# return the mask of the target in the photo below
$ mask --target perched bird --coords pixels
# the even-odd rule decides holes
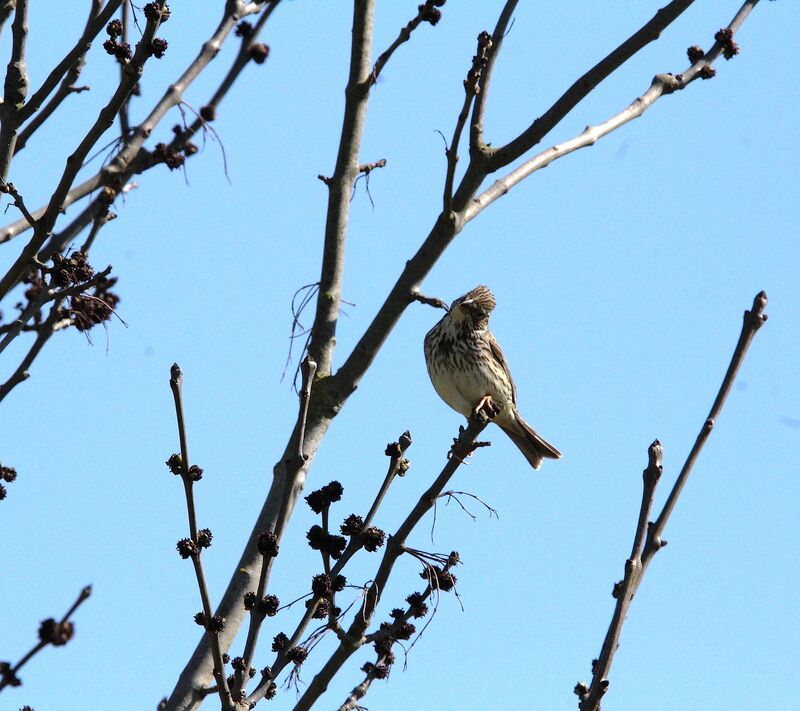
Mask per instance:
[[[425,357],[430,378],[439,396],[452,408],[468,418],[477,410],[485,406],[488,397],[499,409],[493,421],[499,425],[521,451],[534,469],[539,469],[544,458],[560,459],[561,453],[538,434],[522,417],[516,407],[516,389],[505,358],[499,345],[488,329],[489,316],[496,304],[493,294],[487,286],[477,286],[451,304],[447,314],[428,332],[424,340]]]

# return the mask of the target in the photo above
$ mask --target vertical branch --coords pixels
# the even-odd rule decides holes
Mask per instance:
[[[322,263],[316,313],[308,352],[317,363],[320,377],[330,374],[340,302],[348,217],[353,184],[359,172],[359,150],[366,115],[371,73],[371,49],[375,4],[375,0],[354,0],[351,57],[348,83],[345,92],[345,107],[339,147],[334,173],[327,183],[329,193]]]
[[[130,7],[129,0],[123,0],[121,7],[120,18],[122,29],[121,41],[124,43],[128,42],[129,35],[130,13]],[[121,136],[126,137],[130,132],[129,112],[130,94],[123,103],[118,112]],[[123,65],[120,65],[120,79],[123,80]]]
[[[212,535],[209,529],[198,531],[193,493],[193,485],[202,475],[202,470],[195,465],[190,467],[182,396],[183,374],[176,362],[170,369],[170,386],[174,398],[181,453],[179,457],[173,456],[166,462],[173,472],[180,475],[184,487],[189,524],[190,538],[181,540],[177,547],[182,558],[191,558],[195,573],[203,608],[201,615],[195,617],[195,621],[202,624],[206,631],[214,662],[213,672],[217,682],[217,687],[223,711],[234,711],[234,705],[225,673],[224,661],[218,635],[224,629],[225,619],[213,614],[210,601],[210,597],[201,559],[201,550],[210,546]]]
[[[479,91],[474,102],[470,130],[470,146],[471,152],[479,152],[486,149],[484,138],[484,119],[487,93],[494,65],[514,11],[519,0],[507,0],[496,24],[495,29],[491,36],[491,44],[487,51],[486,62],[482,72]]]
[[[3,103],[0,107],[0,176],[4,181],[8,176],[11,159],[13,155],[19,123],[19,113],[23,106],[27,96],[28,82],[25,52],[28,30],[28,0],[18,0],[12,25],[12,51],[5,78]]]

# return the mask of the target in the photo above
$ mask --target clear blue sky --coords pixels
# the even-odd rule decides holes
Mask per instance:
[[[574,709],[573,684],[587,679],[612,613],[611,584],[621,576],[634,531],[648,444],[658,436],[666,449],[659,507],[706,416],[739,334],[742,312],[761,288],[769,293],[768,323],[758,334],[733,393],[665,533],[670,545],[653,561],[624,630],[603,711],[776,710],[786,708],[798,642],[797,580],[800,302],[798,231],[798,54],[789,31],[800,19],[796,2],[761,2],[737,37],[742,55],[717,65],[717,77],[659,101],[648,114],[595,145],[534,175],[468,225],[424,284],[424,292],[450,300],[480,282],[492,286],[499,303],[491,321],[518,383],[520,410],[565,456],[534,474],[514,446],[497,432],[454,482],[497,508],[501,518],[472,521],[455,506],[440,508],[433,544],[427,520],[411,540],[420,549],[461,552],[457,599],[444,595],[433,623],[387,682],[376,682],[365,701],[370,709],[447,708]],[[296,397],[281,376],[287,353],[292,293],[317,278],[327,191],[315,176],[333,171],[348,58],[351,4],[293,1],[277,9],[265,37],[273,50],[265,66],[248,68],[213,124],[226,149],[228,181],[219,144],[209,139],[183,175],[161,167],[143,175],[93,249],[94,266],[115,265],[123,320],[92,332],[93,344],[72,330],[54,339],[0,411],[0,458],[20,473],[2,506],[3,572],[0,578],[0,658],[14,661],[32,645],[39,620],[62,614],[82,586],[92,582],[95,594],[76,615],[77,637],[64,649],[47,649],[23,670],[24,687],[3,692],[0,708],[148,710],[168,693],[199,635],[191,617],[200,607],[192,570],[173,548],[186,529],[182,489],[162,463],[178,446],[168,379],[173,360],[184,368],[191,457],[207,472],[197,490],[200,522],[214,531],[214,544],[204,558],[212,593],[219,599],[258,510],[296,413]],[[342,318],[335,361],[340,364],[439,213],[444,175],[442,132],[450,135],[478,32],[492,27],[502,1],[452,2],[438,27],[423,26],[389,63],[371,99],[361,160],[389,162],[369,180],[374,209],[360,185],[352,205]],[[333,425],[311,472],[312,488],[338,478],[346,489],[335,516],[366,511],[385,470],[384,446],[407,428],[414,437],[411,472],[393,488],[376,524],[391,532],[438,470],[461,418],[438,400],[425,373],[421,339],[440,315],[421,305],[409,309],[359,389]],[[579,75],[650,17],[661,3],[522,3],[495,72],[488,109],[487,139],[499,145],[528,124]],[[709,45],[738,8],[736,1],[698,4],[572,113],[546,142],[561,141],[619,111],[647,88],[654,73],[683,70],[689,44]],[[93,89],[75,97],[12,166],[11,178],[31,206],[42,204],[117,72],[97,43],[82,80]],[[171,43],[165,59],[149,63],[133,115],[138,118],[191,59],[216,22],[217,10],[177,2],[162,34]],[[28,58],[34,87],[84,23],[84,13],[32,2]],[[293,519],[275,569],[274,592],[287,601],[305,592],[320,563],[303,539],[316,517],[303,505]],[[374,47],[382,51],[414,12],[417,2],[379,3]],[[337,708],[374,655],[364,650],[336,679],[319,708]],[[203,104],[232,58],[233,41],[185,98],[196,108]],[[406,560],[385,593],[387,611],[420,585],[417,566]],[[370,579],[379,557],[366,555],[347,575],[353,583]],[[293,628],[294,611],[275,618],[264,637]],[[0,360],[4,378],[23,352],[18,346]],[[290,709],[296,695],[290,689],[271,704]],[[166,141],[177,112],[152,138]],[[2,265],[11,259],[15,244],[0,246]],[[264,645],[257,667],[273,658]],[[300,679],[311,681],[313,656]]]

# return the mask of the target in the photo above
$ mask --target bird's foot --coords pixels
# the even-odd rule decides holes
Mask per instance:
[[[491,420],[499,414],[501,408],[498,404],[494,402],[491,396],[487,394],[478,402],[473,410],[474,416],[479,419]]]

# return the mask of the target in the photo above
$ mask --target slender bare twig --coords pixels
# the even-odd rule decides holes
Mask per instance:
[[[39,641],[12,667],[7,663],[0,663],[0,691],[7,686],[19,686],[21,682],[17,675],[21,668],[45,647],[49,645],[62,646],[68,642],[74,634],[74,624],[69,620],[81,604],[90,597],[92,590],[90,585],[83,588],[76,599],[58,623],[53,618],[43,621],[39,629]]]
[[[326,689],[330,681],[349,657],[366,642],[364,634],[371,622],[395,563],[405,550],[405,540],[426,513],[433,507],[438,497],[464,460],[475,450],[478,437],[490,420],[480,414],[470,418],[466,428],[460,428],[459,436],[453,445],[448,461],[434,482],[420,498],[393,536],[389,538],[377,573],[365,596],[363,607],[346,632],[346,637],[311,682],[295,707],[295,711],[308,711]]]
[[[50,309],[48,317],[36,328],[37,334],[36,338],[26,354],[14,372],[0,387],[0,403],[18,385],[30,376],[28,370],[48,340],[59,328],[63,323],[71,324],[71,320],[67,316],[66,320],[62,309],[63,299],[56,299]]]
[[[467,121],[472,103],[481,90],[481,80],[482,72],[487,64],[489,54],[492,48],[492,38],[488,32],[481,32],[478,37],[477,51],[473,59],[471,68],[464,82],[465,98],[460,112],[457,118],[451,141],[445,152],[447,161],[443,200],[443,214],[448,216],[452,213],[453,197],[453,187],[457,163],[459,159],[458,150],[462,132]]]
[[[20,130],[15,147],[15,153],[21,151],[35,132],[55,111],[69,95],[87,90],[89,87],[76,87],[75,84],[85,63],[86,54],[94,39],[115,13],[122,0],[110,0],[101,11],[101,0],[92,0],[89,15],[84,31],[73,47],[53,69],[40,87],[31,96],[20,112],[20,123],[28,122]],[[61,82],[57,90],[44,107],[40,109],[45,100],[52,93],[59,81]]]
[[[123,43],[128,42],[130,30],[130,7],[129,0],[124,0],[121,5],[120,20],[122,27],[122,32],[121,39]],[[130,94],[120,108],[118,114],[120,126],[120,132],[122,136],[126,136],[130,133],[129,106],[131,97]],[[120,72],[124,71],[122,65],[120,65]]]
[[[27,208],[21,195],[17,190],[13,183],[7,183],[4,179],[0,178],[0,193],[7,193],[13,198],[14,204],[23,215],[25,219],[31,227],[35,229],[37,225],[36,221]]]
[[[717,42],[703,58],[681,74],[659,74],[654,77],[648,90],[636,99],[626,108],[600,124],[588,127],[579,135],[545,150],[534,156],[502,178],[498,179],[486,190],[471,201],[464,213],[465,222],[471,221],[493,202],[507,193],[515,186],[533,173],[548,166],[554,161],[582,148],[593,146],[598,140],[644,114],[659,98],[683,89],[690,83],[703,75],[703,68],[710,67],[723,51],[723,43]],[[755,4],[752,0],[748,0],[742,7],[728,26],[732,36],[750,12]]]
[[[387,49],[383,51],[376,61],[373,67],[368,80],[370,85],[375,85],[381,72],[393,54],[401,45],[409,40],[413,32],[422,22],[427,21],[435,25],[441,12],[435,8],[430,0],[426,0],[418,6],[418,14],[408,22],[400,31],[397,37]]]
[[[216,620],[212,612],[210,598],[201,560],[201,551],[204,546],[198,533],[193,492],[193,485],[201,473],[197,467],[190,466],[182,396],[183,374],[178,364],[173,364],[170,371],[170,386],[174,399],[181,451],[178,469],[184,486],[188,517],[191,545],[188,549],[187,555],[181,552],[182,557],[190,557],[193,563],[203,608],[203,621],[214,661],[214,674],[223,711],[235,711],[233,702],[224,669],[224,664],[218,636],[220,626],[224,627],[224,620]],[[210,531],[205,542],[210,546]]]
[[[449,311],[449,305],[443,300],[437,297],[429,297],[415,291],[412,296],[413,300],[423,304]]]
[[[667,543],[662,538],[663,531],[696,461],[718,418],[751,342],[756,333],[768,318],[764,312],[767,304],[767,295],[763,291],[756,295],[751,310],[746,310],[740,335],[730,363],[715,400],[661,512],[654,523],[648,521],[656,486],[661,475],[662,447],[657,439],[648,449],[648,466],[644,471],[643,497],[631,554],[626,562],[624,579],[615,586],[614,592],[617,602],[599,657],[593,664],[592,682],[589,687],[579,683],[575,690],[580,699],[579,711],[599,711],[601,701],[609,686],[608,676],[630,604],[638,589],[648,565],[654,556]]]
[[[484,127],[484,118],[489,86],[493,69],[512,16],[519,0],[507,0],[499,17],[491,37],[491,44],[487,51],[485,64],[483,68],[480,83],[480,90],[475,99],[471,120],[470,133],[470,153],[483,152],[486,148],[483,135]]]
[[[317,364],[310,356],[306,356],[301,364],[301,369],[303,377],[303,383],[300,395],[301,411],[300,415],[297,457],[302,460],[307,459],[304,450],[305,430],[308,413],[308,409],[313,381],[317,370]]]
[[[574,82],[566,92],[543,114],[532,123],[528,128],[507,144],[490,152],[489,172],[493,172],[515,160],[536,145],[579,103],[604,80],[647,45],[659,38],[662,32],[693,4],[694,0],[673,0],[657,11],[652,18],[614,50]]]
[[[410,433],[406,430],[397,441],[387,445],[386,452],[390,459],[386,476],[361,526],[362,532],[370,527],[378,510],[383,502],[390,485],[398,475],[403,476],[408,467],[408,463],[405,458],[405,454],[412,442]],[[279,652],[270,667],[271,673],[269,679],[265,678],[249,698],[251,702],[262,698],[269,688],[271,683],[289,663],[285,650],[291,649],[299,644],[316,612],[320,600],[316,600],[309,605],[288,641],[284,651]],[[362,535],[354,534],[342,554],[331,569],[325,569],[332,581],[343,572],[347,564],[363,546]],[[328,627],[340,634],[340,630],[334,626],[335,618],[330,618]],[[327,521],[322,527],[328,531]],[[333,598],[331,604],[331,612],[333,607]]]

